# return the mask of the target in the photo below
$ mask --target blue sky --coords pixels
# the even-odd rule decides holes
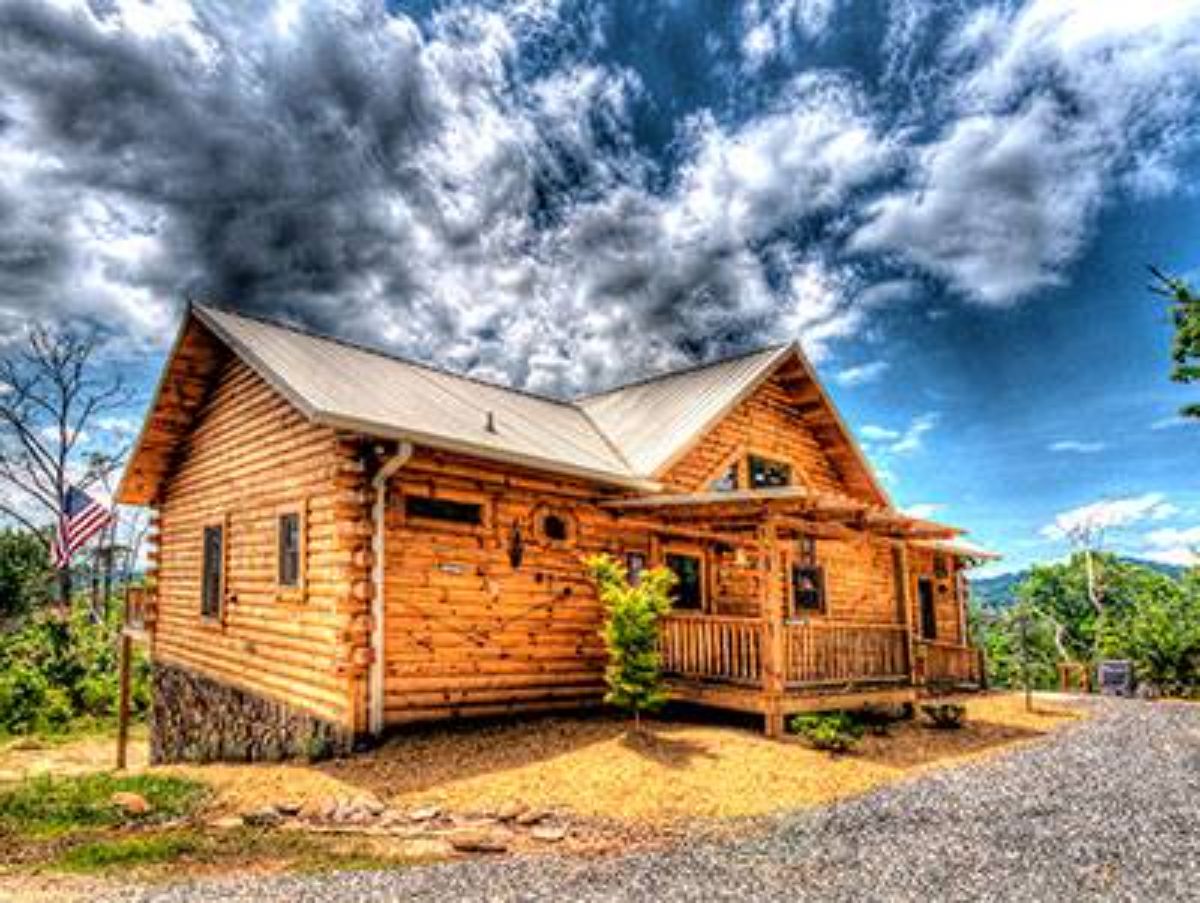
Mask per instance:
[[[740,4],[658,3],[164,3],[0,0],[0,339],[15,340],[27,320],[93,322],[111,335],[107,361],[150,383],[185,297],[215,300],[546,392],[566,394],[780,340],[802,341],[902,507],[969,528],[974,539],[1007,555],[999,570],[1063,554],[1070,527],[1103,527],[1106,547],[1181,564],[1200,541],[1199,427],[1173,415],[1200,390],[1168,382],[1168,316],[1147,290],[1147,263],[1200,279],[1200,133],[1200,3],[1150,0],[1136,4],[1057,0],[1010,3],[808,0]],[[138,418],[134,410],[96,430],[95,443],[121,442]]]

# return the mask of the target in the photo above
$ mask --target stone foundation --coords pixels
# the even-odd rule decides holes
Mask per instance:
[[[345,728],[301,712],[285,704],[231,686],[174,665],[153,662],[151,674],[153,700],[150,715],[150,755],[152,763],[229,761],[234,762],[275,761],[291,758],[319,759],[351,752],[354,738]]]

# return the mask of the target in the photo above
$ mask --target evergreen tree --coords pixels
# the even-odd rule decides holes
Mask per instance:
[[[658,648],[658,622],[671,608],[670,591],[676,579],[674,574],[663,567],[642,572],[636,585],[631,584],[625,567],[610,555],[598,555],[587,559],[586,564],[597,585],[601,601],[607,612],[602,634],[608,654],[605,677],[608,688],[605,701],[634,715],[636,729],[641,729],[640,713],[657,711],[667,701],[667,694],[662,682],[660,654]]]

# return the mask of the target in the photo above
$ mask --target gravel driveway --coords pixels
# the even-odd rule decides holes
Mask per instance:
[[[859,900],[1200,900],[1200,705],[1098,701],[1096,717],[1014,753],[964,767],[935,773],[819,810],[777,819],[766,832],[752,839],[588,862],[541,857],[470,862],[393,871],[187,884],[156,890],[137,899],[161,901],[228,900],[248,901],[517,900],[712,900],[716,899]]]

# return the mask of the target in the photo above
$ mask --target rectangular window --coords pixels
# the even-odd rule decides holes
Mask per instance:
[[[738,462],[733,462],[723,474],[709,484],[709,491],[720,492],[736,491],[739,487],[739,474],[740,468]]]
[[[674,553],[668,553],[665,557],[666,566],[677,576],[677,582],[672,591],[674,608],[692,610],[702,610],[704,601],[703,582],[703,564],[700,556]]]
[[[476,526],[482,524],[482,505],[445,499],[438,499],[420,496],[405,496],[405,512],[407,517],[441,521]]]
[[[300,586],[301,568],[301,520],[298,512],[287,512],[278,517],[278,582],[281,587],[294,588]]]
[[[933,580],[921,577],[918,581],[918,591],[921,637],[928,640],[935,640],[937,636],[937,626],[935,588]]]
[[[791,572],[793,615],[823,613],[825,609],[825,591],[823,570],[819,566],[798,563],[792,565]]]
[[[751,489],[782,487],[791,485],[791,466],[786,463],[772,460],[754,455],[749,455],[748,460],[749,484]]]
[[[201,613],[204,618],[219,619],[221,615],[224,584],[224,549],[223,526],[206,526],[203,531],[201,602]]]
[[[646,565],[646,558],[644,554],[639,552],[631,552],[626,555],[627,576],[630,586],[636,586],[640,584],[642,575]]]

